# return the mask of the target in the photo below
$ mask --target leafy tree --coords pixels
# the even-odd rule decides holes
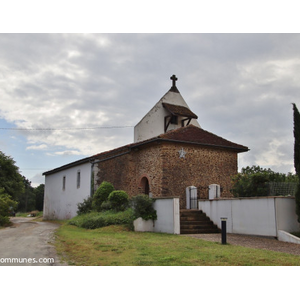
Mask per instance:
[[[0,187],[4,188],[5,192],[12,197],[13,200],[17,200],[18,196],[24,191],[24,184],[22,176],[19,174],[19,170],[17,166],[15,165],[15,161],[10,157],[5,155],[1,150],[0,153]]]
[[[44,184],[39,185],[37,188],[33,188],[30,181],[24,176],[20,175],[18,167],[15,165],[15,161],[10,157],[5,155],[4,153],[0,151],[0,188],[3,188],[5,192],[14,200],[18,202],[18,210],[27,212],[28,211],[36,210],[43,211],[44,193]]]
[[[299,181],[296,194],[295,193],[296,207],[296,213],[298,217],[298,221],[300,224],[300,114],[298,110],[296,105],[293,102],[293,110],[294,130],[293,129],[294,137],[294,165],[296,173],[299,178]]]
[[[18,207],[18,211],[26,212],[31,211],[36,209],[36,196],[34,190],[34,189],[31,185],[31,183],[26,177],[22,176],[24,186],[24,190],[23,193],[18,196],[18,200],[19,204]]]
[[[35,197],[35,209],[39,211],[43,211],[44,197],[44,191],[45,185],[43,184],[41,184],[34,189]]]
[[[232,182],[233,186],[231,191],[235,197],[247,197],[264,196],[268,196],[269,192],[269,182],[298,182],[298,177],[290,173],[287,174],[275,172],[270,169],[264,169],[259,166],[255,166],[242,168],[241,172],[236,175],[232,177]]]
[[[0,227],[9,223],[9,215],[10,211],[14,211],[16,208],[18,203],[17,202],[12,200],[10,195],[5,192],[4,188],[0,188]]]

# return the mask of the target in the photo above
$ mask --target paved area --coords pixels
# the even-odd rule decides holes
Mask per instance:
[[[0,266],[57,266],[61,264],[54,247],[52,243],[54,239],[53,233],[59,226],[58,224],[47,222],[35,222],[33,218],[15,217],[10,219],[13,224],[9,227],[0,230]]]
[[[244,235],[236,234],[227,234],[227,242],[228,244],[244,246],[245,247],[261,249],[269,250],[278,252],[282,252],[296,255],[300,255],[300,244],[289,243],[285,242],[281,242],[274,238],[262,237]],[[221,243],[221,233],[217,234],[193,234],[185,235],[192,237],[214,242],[218,242]]]

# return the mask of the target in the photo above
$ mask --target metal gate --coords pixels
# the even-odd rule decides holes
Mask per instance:
[[[198,209],[197,193],[197,188],[195,187],[190,187],[190,208],[193,209]]]
[[[197,192],[197,187],[193,186],[190,186],[186,188],[186,208],[189,209],[198,209]]]

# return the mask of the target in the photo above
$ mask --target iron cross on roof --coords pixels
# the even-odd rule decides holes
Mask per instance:
[[[176,81],[179,79],[175,76],[177,75],[173,75],[169,78],[172,80],[172,87],[176,87]]]

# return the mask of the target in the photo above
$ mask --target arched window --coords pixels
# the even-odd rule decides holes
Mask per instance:
[[[142,191],[142,193],[147,194],[145,195],[149,195],[150,189],[149,182],[147,177],[143,177],[141,180],[140,186]]]

